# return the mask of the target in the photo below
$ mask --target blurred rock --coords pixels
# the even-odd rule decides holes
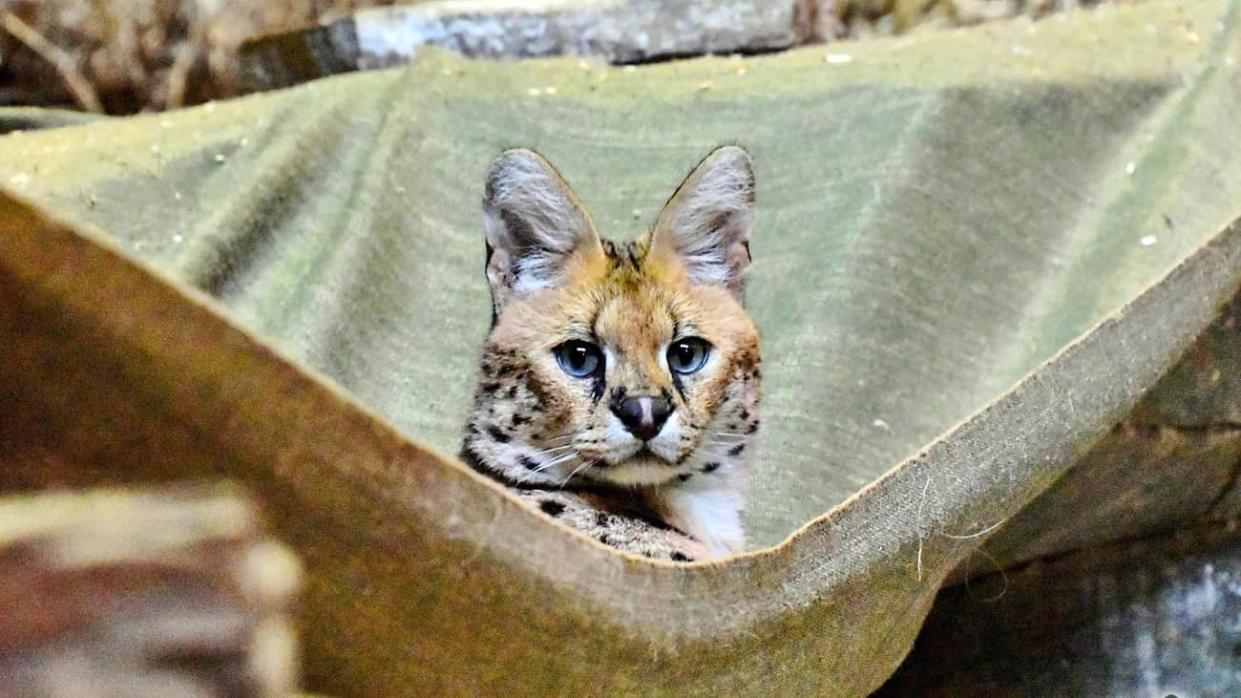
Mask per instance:
[[[348,70],[381,68],[408,62],[425,46],[435,46],[470,58],[511,59],[567,55],[599,58],[612,63],[635,63],[705,54],[769,52],[794,46],[794,1],[712,0],[690,3],[673,0],[592,0],[574,3],[546,0],[534,3],[437,2],[363,10],[329,24],[255,40],[242,47],[244,82],[249,89],[270,89]]]

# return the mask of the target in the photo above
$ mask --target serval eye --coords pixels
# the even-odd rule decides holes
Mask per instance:
[[[672,372],[680,374],[692,374],[702,369],[708,358],[711,346],[705,340],[695,337],[688,337],[674,342],[669,346],[667,357],[669,367]]]
[[[584,378],[593,375],[602,369],[603,363],[603,357],[598,347],[588,342],[577,340],[571,340],[557,346],[554,351],[559,364],[564,371],[569,375],[576,378]]]

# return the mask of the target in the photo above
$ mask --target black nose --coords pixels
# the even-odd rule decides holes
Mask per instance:
[[[644,441],[648,441],[658,435],[673,408],[670,400],[662,396],[631,396],[612,403],[611,408],[630,433]]]

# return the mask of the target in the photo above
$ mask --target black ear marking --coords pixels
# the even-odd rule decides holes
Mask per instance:
[[[641,264],[640,260],[636,254],[636,243],[630,243],[627,247],[627,255],[632,268],[636,270],[640,268]]]
[[[499,305],[495,289],[489,283],[489,293],[491,301],[491,306],[490,329],[494,330],[498,321]],[[487,275],[489,269],[496,249],[490,243],[484,240],[485,248],[485,253],[484,274]]]

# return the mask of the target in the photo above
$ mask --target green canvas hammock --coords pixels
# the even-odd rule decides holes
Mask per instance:
[[[1131,522],[1093,520],[1078,490],[1054,484],[1066,473],[1093,472],[1091,449],[1169,369],[1241,284],[1241,163],[1235,150],[1241,113],[1241,37],[1236,2],[1166,3],[752,58],[711,58],[626,69],[584,67],[571,59],[515,64],[463,61],[432,51],[408,68],[325,79],[302,87],[165,114],[68,124],[63,114],[47,114],[47,127],[0,137],[0,490],[225,477],[241,483],[261,502],[275,532],[301,556],[308,577],[300,617],[308,685],[317,692],[391,695],[449,691],[619,693],[669,690],[859,694],[876,688],[902,660],[938,590],[971,570],[998,567],[1197,516],[1197,508],[1164,509],[1151,497]],[[709,149],[724,141],[745,144],[757,164],[759,202],[749,306],[764,340],[764,422],[746,516],[753,553],[686,567],[629,558],[526,510],[506,493],[446,455],[455,453],[488,320],[488,298],[482,271],[481,178],[504,146],[532,146],[552,159],[594,213],[603,234],[636,235],[680,178]],[[1209,505],[1228,481],[1228,466],[1205,449],[1156,472],[1180,487],[1177,501]],[[1181,400],[1198,373],[1168,382],[1167,399],[1143,403],[1152,421],[1215,419],[1227,400]],[[0,111],[0,125],[29,127],[44,123],[31,111]],[[1240,388],[1230,372],[1213,390]]]

